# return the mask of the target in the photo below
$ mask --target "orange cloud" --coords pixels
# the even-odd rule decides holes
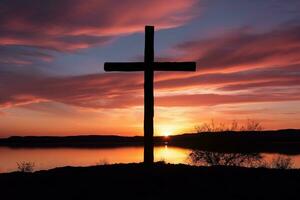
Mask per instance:
[[[0,111],[0,117],[5,115],[5,112]]]
[[[190,107],[201,106],[212,106],[226,104],[250,103],[261,102],[269,102],[292,101],[300,101],[300,93],[287,94],[285,93],[276,93],[268,95],[260,94],[250,94],[244,95],[246,94],[227,95],[217,94],[206,94],[184,95],[180,95],[160,97],[157,98],[157,105],[162,106],[170,107],[175,106],[186,106]]]
[[[48,77],[41,75],[27,75],[10,72],[0,73],[0,83],[7,86],[0,88],[0,94],[6,94],[1,96],[0,101],[1,107],[15,106],[29,104],[36,102],[45,102],[49,101],[58,102],[75,106],[93,108],[125,108],[142,105],[143,101],[143,78],[142,74],[135,73],[131,74],[106,74],[65,77],[58,78],[54,77]],[[217,89],[215,93],[193,94],[185,94],[180,91],[175,95],[170,94],[158,95],[156,99],[156,105],[169,107],[176,106],[207,106],[232,103],[284,101],[300,100],[299,94],[291,89],[282,91],[269,88],[267,94],[265,90],[259,91],[260,87],[270,86],[270,83],[264,84],[253,83],[254,85],[244,84],[235,86],[230,84],[218,90],[227,90],[226,87],[238,87],[233,89],[255,88],[256,90],[252,91],[247,94],[219,94]],[[299,86],[297,80],[292,81],[284,80],[289,72],[287,69],[286,74],[282,73],[283,81],[279,81],[273,86]],[[281,77],[274,73],[275,78],[279,79]],[[158,87],[157,93],[160,94],[160,87]],[[220,80],[220,84],[224,84],[224,80]],[[192,83],[186,82],[187,85]],[[272,76],[268,77],[272,80]],[[208,80],[207,84],[211,84]],[[217,83],[213,81],[213,84]]]

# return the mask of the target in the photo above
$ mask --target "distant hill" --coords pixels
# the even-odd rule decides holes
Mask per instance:
[[[136,146],[143,145],[143,137],[139,136],[131,137],[117,136],[113,136],[107,135],[109,136],[93,135],[88,135],[86,136],[29,136],[14,136],[4,139],[0,139],[0,146],[19,147],[107,147],[132,146]]]
[[[232,131],[222,132],[205,133],[191,134],[186,134],[174,136],[170,137],[169,145],[178,146],[189,148],[212,151],[229,152],[270,152],[290,154],[296,154],[300,153],[300,130],[294,129],[285,129],[287,130],[265,131],[254,131],[236,132]]]
[[[188,148],[194,148],[211,151],[234,152],[275,152],[291,154],[296,153],[300,153],[300,130],[292,129],[286,129],[288,130],[266,131],[238,132],[229,131],[225,132],[201,133],[194,133],[178,135],[166,137],[155,137],[154,139],[155,145],[163,145],[167,144],[171,146],[176,146]],[[0,139],[0,146],[4,146],[16,148],[21,147],[61,147],[104,148],[111,147],[134,146],[143,146],[143,137],[141,136],[130,137],[118,136],[108,136],[90,135],[88,136],[68,136],[64,137],[48,136],[27,136],[23,137],[17,136],[13,136],[8,138]]]

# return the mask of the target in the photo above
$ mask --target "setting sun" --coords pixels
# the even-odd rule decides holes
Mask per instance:
[[[180,131],[180,128],[172,125],[158,125],[157,135],[158,134],[160,136],[168,137],[168,136],[176,134],[176,131],[177,133],[179,129]]]

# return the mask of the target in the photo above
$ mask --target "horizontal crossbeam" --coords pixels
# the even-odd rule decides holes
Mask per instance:
[[[104,70],[107,71],[129,71],[127,72],[134,71],[144,71],[144,63],[142,62],[123,62],[125,63],[119,62],[110,62],[108,63],[104,63]]]
[[[196,63],[194,62],[154,62],[152,66],[154,66],[151,68],[155,71],[196,71]],[[115,62],[113,63],[105,63],[104,66],[104,70],[107,71],[123,71],[127,72],[136,71],[144,71],[145,69],[145,63],[143,62],[123,62],[125,63],[119,62]]]
[[[154,71],[196,71],[196,63],[194,62],[156,62],[153,64],[154,68],[153,66]]]

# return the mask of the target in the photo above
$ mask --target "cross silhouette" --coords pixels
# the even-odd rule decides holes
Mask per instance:
[[[145,43],[144,62],[132,62],[122,63],[110,62],[104,64],[104,71],[122,71],[126,72],[137,71],[144,71],[144,163],[148,165],[152,165],[154,161],[153,148],[154,150],[153,137],[153,129],[154,107],[154,93],[153,89],[154,71],[196,71],[196,62],[154,62],[154,26],[145,26]]]

